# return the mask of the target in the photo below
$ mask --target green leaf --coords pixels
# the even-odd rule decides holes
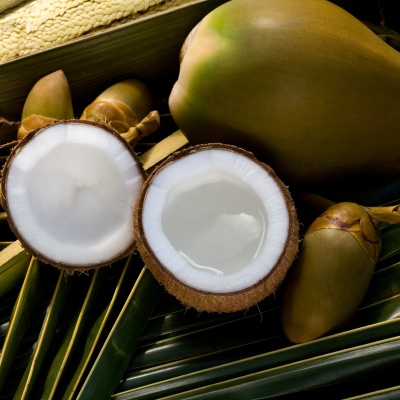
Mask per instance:
[[[364,307],[359,309],[356,314],[353,320],[352,324],[355,326],[364,326],[400,317],[400,295],[397,295],[378,302]]]
[[[47,399],[53,399],[58,388],[58,384],[60,383],[63,372],[65,371],[66,365],[69,359],[69,356],[73,349],[73,345],[75,344],[74,336],[76,336],[76,326],[78,322],[80,313],[78,311],[70,321],[68,328],[63,338],[61,345],[53,359],[51,361],[50,369],[45,378],[45,382],[41,389],[40,394],[41,392],[40,398]]]
[[[26,273],[32,256],[23,248],[19,241],[15,241],[8,245],[2,250],[0,252],[0,299],[5,294],[16,286],[22,280]]]
[[[0,357],[0,391],[1,391],[18,350],[23,336],[32,318],[32,312],[39,299],[40,281],[40,263],[37,259],[32,257],[27,273],[16,303],[13,309],[7,333]]]
[[[117,308],[123,297],[125,293],[126,286],[132,281],[136,266],[130,262],[131,257],[128,257],[125,262],[124,267],[118,281],[110,301],[106,305],[98,318],[96,319],[86,337],[84,348],[81,357],[80,362],[76,364],[75,372],[68,386],[63,395],[63,399],[73,399],[77,392],[84,378],[91,361],[95,354],[97,348],[101,344],[100,340],[103,337],[112,321],[113,315],[118,312]]]
[[[0,250],[3,250],[7,247],[13,243],[13,241],[0,241]]]
[[[139,338],[150,315],[159,299],[162,290],[159,284],[148,270],[144,267],[131,292],[117,320],[105,342],[82,388],[77,397],[78,400],[93,399],[99,400],[104,399],[109,399],[121,378],[138,342]]]
[[[55,397],[63,379],[67,373],[67,367],[75,361],[76,350],[79,345],[80,341],[85,334],[85,330],[92,313],[102,289],[107,272],[106,268],[95,270],[82,305],[72,320],[59,350],[53,361],[44,386],[41,398],[50,399]]]
[[[382,247],[379,259],[380,263],[383,263],[383,261],[386,261],[392,257],[398,255],[400,252],[400,244],[399,240],[400,234],[400,223],[388,226],[382,230]]]
[[[375,272],[367,292],[364,298],[362,306],[365,306],[400,294],[400,262],[399,262],[384,268],[380,269]]]
[[[53,297],[48,307],[45,319],[42,326],[34,352],[31,357],[22,379],[14,396],[15,400],[19,400],[28,399],[31,393],[37,377],[41,371],[42,365],[50,347],[59,323],[59,319],[62,315],[62,311],[66,306],[71,287],[68,285],[63,272],[60,272],[58,281],[54,293]]]
[[[397,387],[393,387],[382,390],[377,391],[349,398],[343,399],[344,400],[367,400],[365,399],[372,400],[398,400],[400,397],[400,386],[395,386]]]
[[[286,340],[283,336],[280,325],[279,310],[275,304],[275,308],[258,311],[256,307],[246,315],[242,313],[215,315],[211,317],[207,314],[199,315],[190,312],[182,313],[176,321],[174,330],[166,330],[165,335],[162,329],[159,335],[151,340],[141,340],[134,357],[127,367],[128,371],[140,369],[145,367],[167,363],[208,354],[216,353],[232,349],[240,355],[240,348],[247,347],[249,352],[253,344],[257,343],[258,352],[269,349],[273,346],[286,344]],[[165,321],[168,328],[170,318],[166,315]],[[241,331],[240,335],[231,334]],[[200,325],[203,315],[204,323]],[[207,318],[212,318],[208,323]]]
[[[332,335],[307,343],[289,346],[287,342],[278,342],[278,347],[272,351],[262,352],[262,345],[258,342],[258,353],[251,357],[246,357],[230,362],[223,362],[227,357],[225,353],[220,350],[218,363],[218,354],[216,354],[215,365],[210,368],[204,368],[208,359],[207,355],[195,357],[192,363],[188,363],[189,359],[184,359],[179,362],[162,364],[159,368],[147,369],[148,377],[144,375],[138,379],[132,379],[129,383],[129,375],[121,393],[114,394],[115,400],[140,399],[152,399],[177,394],[181,392],[251,374],[257,372],[290,364],[295,364],[308,359],[322,356],[332,352],[338,352],[358,346],[366,346],[371,342],[386,340],[399,333],[400,325],[400,320],[394,320],[383,323],[339,333]],[[230,351],[234,354],[239,349],[233,347]],[[218,332],[214,331],[214,337],[218,340]],[[267,321],[275,326],[277,321]],[[190,344],[186,342],[186,349],[190,348]],[[208,334],[209,338],[213,336],[212,331]],[[196,364],[200,366],[196,371]],[[242,327],[249,325],[245,323]]]
[[[363,377],[374,378],[377,373],[397,367],[400,360],[400,339],[397,337],[336,352],[330,352],[320,356],[242,376],[235,379],[231,379],[166,397],[170,400],[191,399],[200,400],[222,398],[226,400],[238,398],[238,392],[242,399],[269,398],[287,395],[307,390]],[[127,400],[129,397],[120,397],[120,400]],[[136,399],[139,397],[131,397]]]

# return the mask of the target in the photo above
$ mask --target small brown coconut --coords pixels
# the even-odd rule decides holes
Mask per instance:
[[[269,166],[256,159],[253,154],[241,148],[224,144],[213,143],[189,147],[173,154],[151,173],[143,186],[134,210],[134,234],[138,249],[148,268],[162,285],[182,303],[199,311],[216,312],[232,312],[246,309],[255,305],[278,288],[297,255],[299,239],[299,227],[294,203],[288,189]]]
[[[134,249],[133,224],[131,216],[134,204],[146,176],[140,160],[130,145],[113,129],[100,123],[75,120],[59,121],[28,133],[13,149],[3,168],[1,184],[1,203],[7,213],[9,225],[26,250],[39,259],[47,263],[70,272],[77,270],[82,271],[109,265],[131,253]]]

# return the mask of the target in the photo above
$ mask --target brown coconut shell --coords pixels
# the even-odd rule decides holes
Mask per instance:
[[[288,270],[295,260],[299,246],[299,224],[295,207],[289,190],[277,176],[272,168],[260,161],[251,153],[246,150],[232,145],[216,143],[195,145],[176,152],[159,165],[148,177],[143,186],[134,209],[134,234],[138,250],[146,265],[153,275],[165,288],[171,294],[187,307],[191,307],[201,312],[232,312],[247,309],[255,305],[269,295],[275,292],[285,277]],[[286,202],[289,218],[289,228],[285,245],[280,257],[273,269],[261,280],[254,285],[241,291],[222,293],[216,293],[204,291],[191,287],[179,280],[160,262],[150,246],[144,234],[142,215],[143,206],[146,200],[146,194],[155,177],[159,172],[178,160],[193,153],[215,149],[225,149],[246,157],[255,162],[271,176],[278,186]]]
[[[101,263],[80,265],[73,265],[59,261],[53,260],[40,252],[30,244],[20,232],[14,221],[7,202],[7,180],[9,169],[14,159],[25,146],[34,138],[49,127],[58,124],[81,124],[95,126],[107,132],[122,143],[126,149],[137,163],[138,170],[145,181],[147,175],[138,156],[131,145],[126,142],[117,131],[108,125],[92,121],[80,120],[70,119],[72,120],[58,120],[46,126],[33,130],[23,137],[12,150],[5,163],[1,172],[1,189],[0,202],[7,214],[7,218],[10,228],[21,243],[25,250],[40,260],[57,268],[65,270],[67,272],[72,273],[75,271],[85,271],[111,265],[117,261],[131,254],[135,248],[134,238],[133,235],[131,245],[122,252],[113,256]]]

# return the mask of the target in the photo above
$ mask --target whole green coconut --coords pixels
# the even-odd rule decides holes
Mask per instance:
[[[169,98],[169,105],[174,120],[192,144],[214,142],[234,144],[252,151],[275,169],[284,182],[309,185],[339,179],[398,172],[400,168],[400,142],[398,110],[400,105],[400,55],[359,21],[341,8],[325,0],[232,0],[211,11],[193,30],[182,47],[180,73]]]

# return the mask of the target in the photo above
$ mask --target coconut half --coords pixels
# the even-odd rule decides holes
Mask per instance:
[[[132,209],[145,179],[145,172],[136,154],[130,145],[113,130],[103,125],[86,121],[71,120],[61,121],[29,133],[12,151],[4,167],[1,184],[2,196],[2,204],[7,213],[10,227],[26,249],[38,258],[57,267],[73,270],[78,269],[85,270],[111,264],[130,253],[133,249],[134,241],[132,217]]]
[[[250,153],[234,146],[218,144],[209,144],[190,147],[174,154],[153,171],[144,184],[135,207],[134,216],[135,235],[138,249],[147,266],[159,282],[182,303],[199,311],[220,312],[231,312],[249,308],[276,290],[293,262],[298,250],[298,222],[293,201],[288,190],[271,168],[258,160]]]

